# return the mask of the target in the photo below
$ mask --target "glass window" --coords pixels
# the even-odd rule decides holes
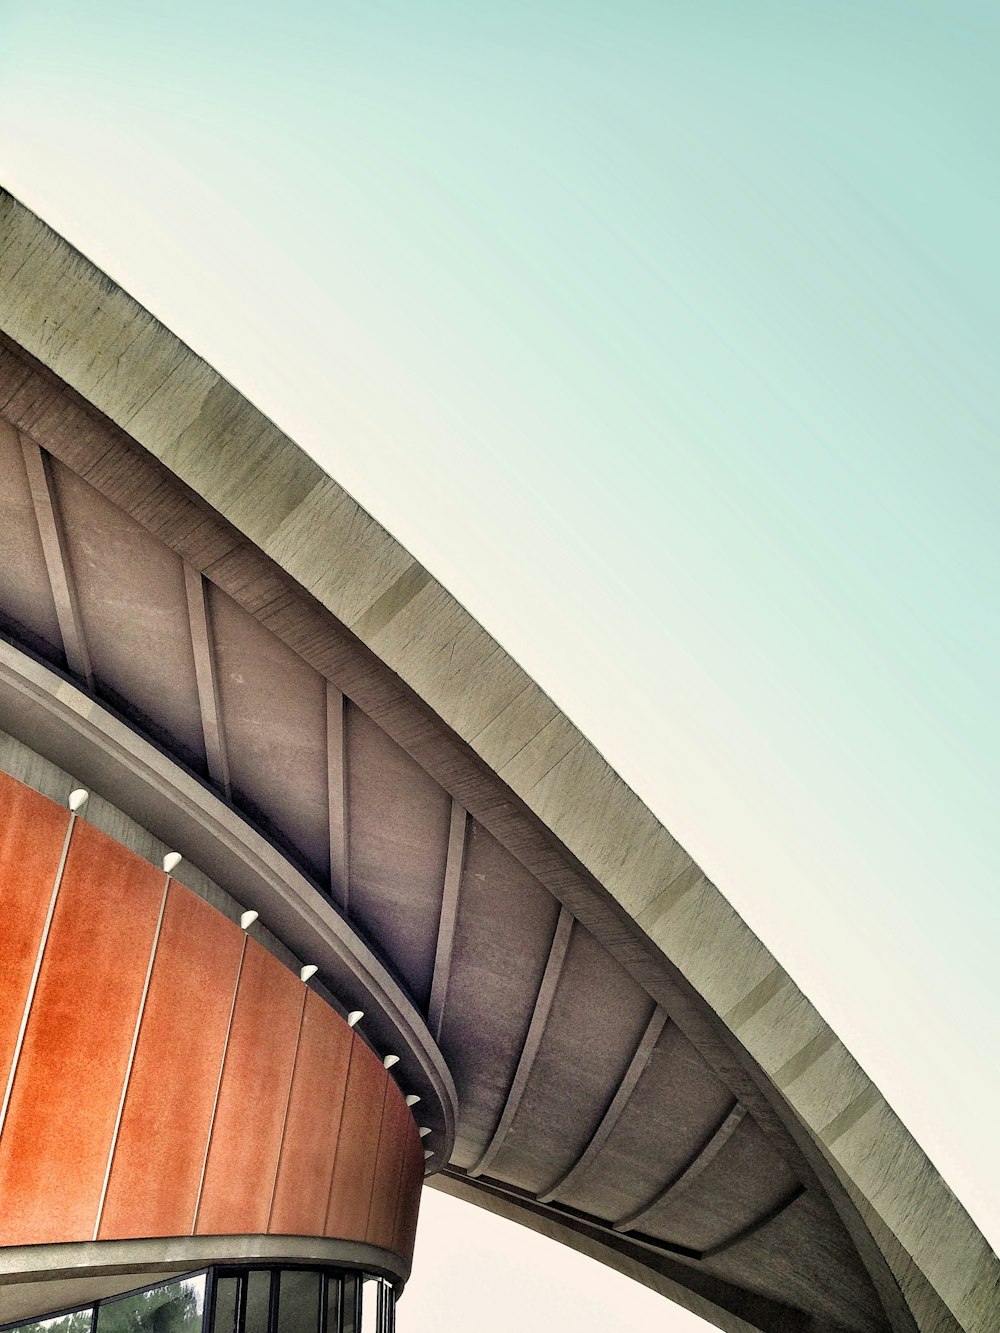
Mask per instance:
[[[216,1284],[215,1307],[213,1333],[237,1333],[237,1324],[239,1304],[239,1293],[238,1278],[233,1276],[217,1277]]]
[[[201,1333],[206,1281],[204,1274],[199,1276],[166,1284],[127,1296],[101,1302],[98,1307],[95,1333]]]
[[[395,1294],[392,1284],[381,1277],[327,1268],[238,1268],[212,1269],[214,1288],[210,1333],[395,1333]],[[0,1333],[202,1333],[211,1285],[209,1273],[200,1273],[99,1302],[95,1307],[0,1327]]]
[[[342,1281],[342,1290],[343,1294],[341,1310],[341,1333],[359,1333],[359,1293],[360,1283],[357,1277],[347,1274]]]
[[[367,1277],[363,1280],[361,1295],[360,1326],[361,1333],[381,1333],[378,1317],[379,1311],[379,1279]]]
[[[280,1274],[277,1333],[319,1333],[320,1297],[321,1280],[319,1271],[285,1270]]]
[[[92,1321],[92,1307],[81,1311],[14,1326],[15,1333],[91,1333]]]
[[[247,1279],[246,1314],[244,1329],[246,1333],[268,1333],[269,1323],[271,1275],[268,1270],[251,1270]]]
[[[394,1333],[395,1323],[395,1295],[392,1284],[383,1279],[370,1279],[366,1286],[365,1301],[371,1303],[377,1297],[377,1306],[376,1325],[377,1333]]]
[[[337,1333],[341,1326],[341,1281],[336,1275],[329,1273],[326,1278],[326,1333]]]

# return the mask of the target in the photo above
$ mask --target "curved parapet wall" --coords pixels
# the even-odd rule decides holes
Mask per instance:
[[[0,1089],[0,1246],[17,1247],[154,1238],[269,1235],[335,1239],[385,1251],[384,1266],[400,1278],[409,1271],[423,1171],[423,1151],[410,1108],[383,1064],[328,1004],[239,927],[181,884],[79,818],[4,773],[0,776]]]

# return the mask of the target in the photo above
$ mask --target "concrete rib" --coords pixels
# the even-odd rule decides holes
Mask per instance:
[[[624,1077],[597,1128],[573,1166],[552,1186],[535,1197],[539,1203],[548,1203],[567,1191],[573,1181],[581,1176],[596,1158],[621,1116],[642,1074],[647,1066],[660,1035],[668,1020],[667,1015],[659,1009],[655,1009],[637,1046]]]
[[[614,1223],[614,1231],[625,1232],[636,1228],[658,1210],[669,1199],[675,1198],[692,1184],[721,1152],[746,1115],[745,1109],[737,1103],[730,1111],[708,1140],[689,1162],[680,1175],[675,1178],[648,1203],[638,1210]]]
[[[525,1042],[499,1122],[490,1142],[479,1161],[467,1172],[468,1176],[474,1178],[484,1173],[492,1163],[502,1147],[521,1102],[545,1029],[566,956],[573,925],[573,916],[562,906]]]

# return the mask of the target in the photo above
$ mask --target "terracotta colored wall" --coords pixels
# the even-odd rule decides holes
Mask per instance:
[[[0,774],[0,1178],[0,1245],[198,1234],[295,1234],[367,1241],[411,1258],[424,1155],[416,1126],[396,1084],[365,1044],[321,998],[239,928],[178,882],[6,774]]]

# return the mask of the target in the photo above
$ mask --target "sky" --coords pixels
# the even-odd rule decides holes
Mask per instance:
[[[0,0],[0,182],[111,275],[286,430],[443,582],[555,699],[711,876],[848,1044],[996,1247],[1000,1242],[1000,967],[996,586],[998,565],[997,253],[1000,8],[991,3],[876,0],[617,0],[285,2]],[[431,1195],[418,1248],[409,1333],[438,1327],[474,1229],[495,1260],[493,1289],[476,1314],[479,1330],[507,1327],[523,1274],[555,1264],[548,1243]],[[566,1328],[641,1328],[653,1296],[589,1264],[565,1280],[586,1295]],[[663,1328],[697,1325],[658,1302]]]

